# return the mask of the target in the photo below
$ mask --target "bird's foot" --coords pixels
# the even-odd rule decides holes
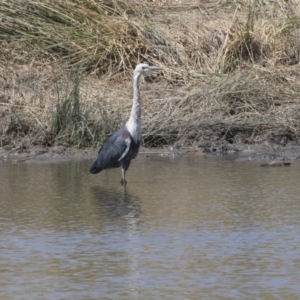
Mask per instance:
[[[126,186],[127,185],[127,181],[126,180],[122,178],[121,181],[121,185]]]

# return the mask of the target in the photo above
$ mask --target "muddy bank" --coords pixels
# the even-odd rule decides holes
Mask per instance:
[[[300,147],[297,136],[287,129],[271,129],[262,131],[254,135],[237,128],[226,132],[201,129],[197,131],[197,135],[176,141],[172,144],[167,144],[153,148],[141,147],[138,158],[139,159],[147,158],[149,156],[164,156],[197,155],[206,155],[210,156],[221,155],[233,155],[237,161],[253,161],[274,166],[279,162],[280,166],[287,165],[283,162],[292,162],[300,159]],[[7,136],[2,136],[0,148],[0,163],[11,162],[39,163],[48,162],[58,163],[64,161],[81,160],[93,160],[98,152],[99,148],[92,148],[80,149],[67,143],[59,141],[55,141],[53,145],[32,145],[25,139],[18,139]]]
[[[156,155],[165,157],[169,156],[192,155],[205,155],[209,156],[222,155],[233,155],[237,161],[251,161],[260,162],[265,166],[285,166],[290,165],[283,163],[292,162],[300,159],[300,146],[296,135],[285,129],[273,129],[262,131],[254,135],[238,129],[225,132],[201,129],[197,131],[197,136],[181,139],[172,144],[168,144],[153,148],[141,147],[139,152],[138,159],[141,159]],[[42,145],[32,145],[25,139],[18,139],[7,136],[2,136],[2,148],[0,145],[0,163],[11,162],[37,163],[50,162],[57,163],[65,161],[84,160],[93,160],[98,152],[99,148],[94,148],[80,149],[65,142],[55,141],[53,145],[44,146]]]
[[[139,152],[138,159],[142,159],[151,156],[161,156],[165,157],[169,156],[192,155],[206,155],[210,156],[221,155],[234,155],[237,161],[252,161],[270,163],[276,166],[274,162],[287,162],[292,162],[300,159],[300,146],[296,145],[290,146],[280,146],[272,147],[265,145],[245,145],[223,144],[215,147],[189,147],[167,146],[163,148],[149,148],[141,147]],[[66,161],[83,160],[92,160],[97,155],[98,149],[76,149],[78,148],[62,145],[49,147],[37,146],[29,148],[16,147],[11,149],[0,148],[0,163],[11,162],[36,163],[57,163]]]
[[[41,162],[60,162],[74,160],[92,159],[96,152],[97,151],[78,149],[74,147],[62,146],[44,147],[46,146],[35,146],[28,149],[28,148],[17,147],[9,149],[0,148],[0,163],[9,162],[24,162],[28,163]]]

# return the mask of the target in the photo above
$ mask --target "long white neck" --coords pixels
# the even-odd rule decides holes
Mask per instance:
[[[141,113],[140,100],[139,81],[141,73],[136,73],[134,74],[133,87],[133,105],[131,111],[130,117],[126,124],[126,128],[130,133],[135,142],[141,141]]]

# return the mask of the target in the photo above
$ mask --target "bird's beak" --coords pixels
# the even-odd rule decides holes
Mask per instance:
[[[149,66],[149,70],[157,71],[164,70],[160,67],[152,66]]]

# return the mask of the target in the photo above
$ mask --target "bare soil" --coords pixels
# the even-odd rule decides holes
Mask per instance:
[[[263,162],[262,166],[287,166],[300,159],[300,146],[295,143],[291,142],[285,145],[281,145],[282,140],[288,140],[288,136],[282,135],[280,140],[276,142],[272,141],[258,144],[249,144],[245,141],[238,143],[230,143],[218,140],[216,134],[213,139],[211,132],[206,138],[211,140],[215,139],[216,141],[205,146],[200,143],[197,146],[195,142],[193,146],[187,146],[176,144],[159,148],[147,148],[142,146],[137,159],[142,159],[149,156],[163,156],[161,157],[188,155],[206,155],[210,156],[215,155],[234,155],[237,161],[250,161]],[[38,163],[57,163],[66,161],[83,160],[93,160],[99,149],[80,149],[64,144],[60,144],[49,147],[40,145],[27,148],[20,143],[17,147],[9,146],[0,148],[0,163],[13,162]],[[273,131],[270,135],[277,137]]]

